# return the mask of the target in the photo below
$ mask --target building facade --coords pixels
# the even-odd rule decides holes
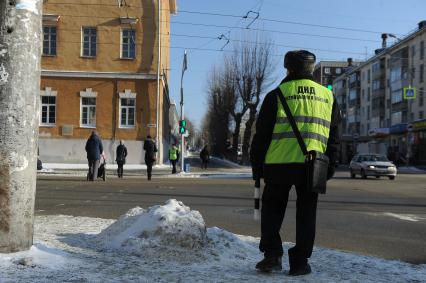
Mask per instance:
[[[332,86],[334,80],[345,72],[347,68],[352,66],[353,64],[352,58],[348,58],[348,61],[321,61],[316,64],[314,69],[313,76],[315,81],[320,84],[326,87]]]
[[[63,163],[86,163],[85,143],[92,131],[96,131],[102,139],[108,162],[114,162],[116,146],[119,140],[124,140],[129,150],[128,163],[139,164],[144,162],[143,140],[149,135],[155,139],[160,151],[158,159],[164,161],[170,139],[169,110],[170,103],[167,80],[169,67],[170,25],[170,15],[176,12],[176,0],[152,1],[148,0],[136,1],[95,0],[91,1],[77,0],[64,2],[59,0],[48,0],[43,3],[43,49],[40,100],[40,139],[39,143],[40,157],[44,162]]]
[[[365,62],[349,70],[341,76],[335,79],[333,85],[340,104],[343,111],[344,121],[342,125],[345,136],[351,137],[355,152],[372,152],[384,154],[397,163],[426,164],[425,130],[424,123],[426,108],[424,101],[425,93],[425,58],[426,22],[420,22],[418,29],[390,46],[376,50],[376,54]],[[350,155],[345,159],[350,161]]]

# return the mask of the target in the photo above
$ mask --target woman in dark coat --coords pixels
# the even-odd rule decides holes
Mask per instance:
[[[117,146],[116,153],[116,160],[118,167],[117,171],[118,175],[119,178],[123,178],[123,167],[126,161],[127,153],[127,149],[122,140],[120,140],[120,144]]]
[[[152,139],[151,136],[148,135],[146,141],[145,139],[143,150],[144,148],[145,154],[145,163],[147,167],[147,172],[148,180],[151,180],[152,172],[152,167],[155,161],[156,161],[155,154],[157,152],[157,148],[155,143]]]

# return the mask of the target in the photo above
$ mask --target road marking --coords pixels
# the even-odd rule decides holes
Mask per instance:
[[[398,219],[407,221],[416,222],[423,220],[426,220],[426,218],[425,217],[421,217],[417,215],[411,214],[400,214],[385,212],[387,213],[383,213],[384,217],[385,216],[393,217]]]
[[[61,206],[65,206],[65,204],[59,204],[55,205],[55,207]]]

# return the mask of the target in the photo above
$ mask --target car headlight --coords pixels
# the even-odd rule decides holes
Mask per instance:
[[[395,170],[395,166],[390,166],[389,165],[388,170]]]
[[[374,169],[375,167],[376,166],[369,165],[368,168],[370,169]]]

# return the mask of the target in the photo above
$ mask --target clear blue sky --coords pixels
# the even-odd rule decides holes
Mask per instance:
[[[293,46],[310,50],[317,55],[317,60],[346,60],[349,56],[359,61],[371,56],[376,48],[381,48],[381,32],[392,33],[402,37],[417,28],[418,21],[426,20],[426,0],[322,0],[300,0],[296,1],[278,0],[217,0],[213,1],[201,0],[177,0],[178,13],[171,18],[171,60],[170,89],[171,97],[178,105],[180,98],[180,82],[184,47],[188,51],[188,68],[184,74],[185,114],[199,127],[206,110],[206,88],[208,75],[213,65],[220,65],[225,51],[209,51],[196,49],[209,49],[220,50],[227,41],[217,39],[222,33],[232,40],[224,49],[231,50],[233,40],[238,40],[243,30],[229,27],[247,27],[252,20],[241,18],[250,11],[259,11],[259,17],[265,20],[257,20],[249,27],[253,29],[270,30],[265,32],[276,44],[274,54],[284,55],[288,50],[297,49],[284,46]],[[276,56],[275,86],[282,78],[285,72],[282,66],[283,56]],[[269,21],[266,20],[275,20],[362,30],[365,31],[355,31]],[[198,14],[196,13],[209,13],[242,16],[238,17]],[[355,40],[321,37],[323,36],[354,38]],[[305,36],[301,34],[312,34],[321,36]],[[255,13],[250,13],[248,17],[254,17]],[[288,34],[286,32],[300,34]]]

